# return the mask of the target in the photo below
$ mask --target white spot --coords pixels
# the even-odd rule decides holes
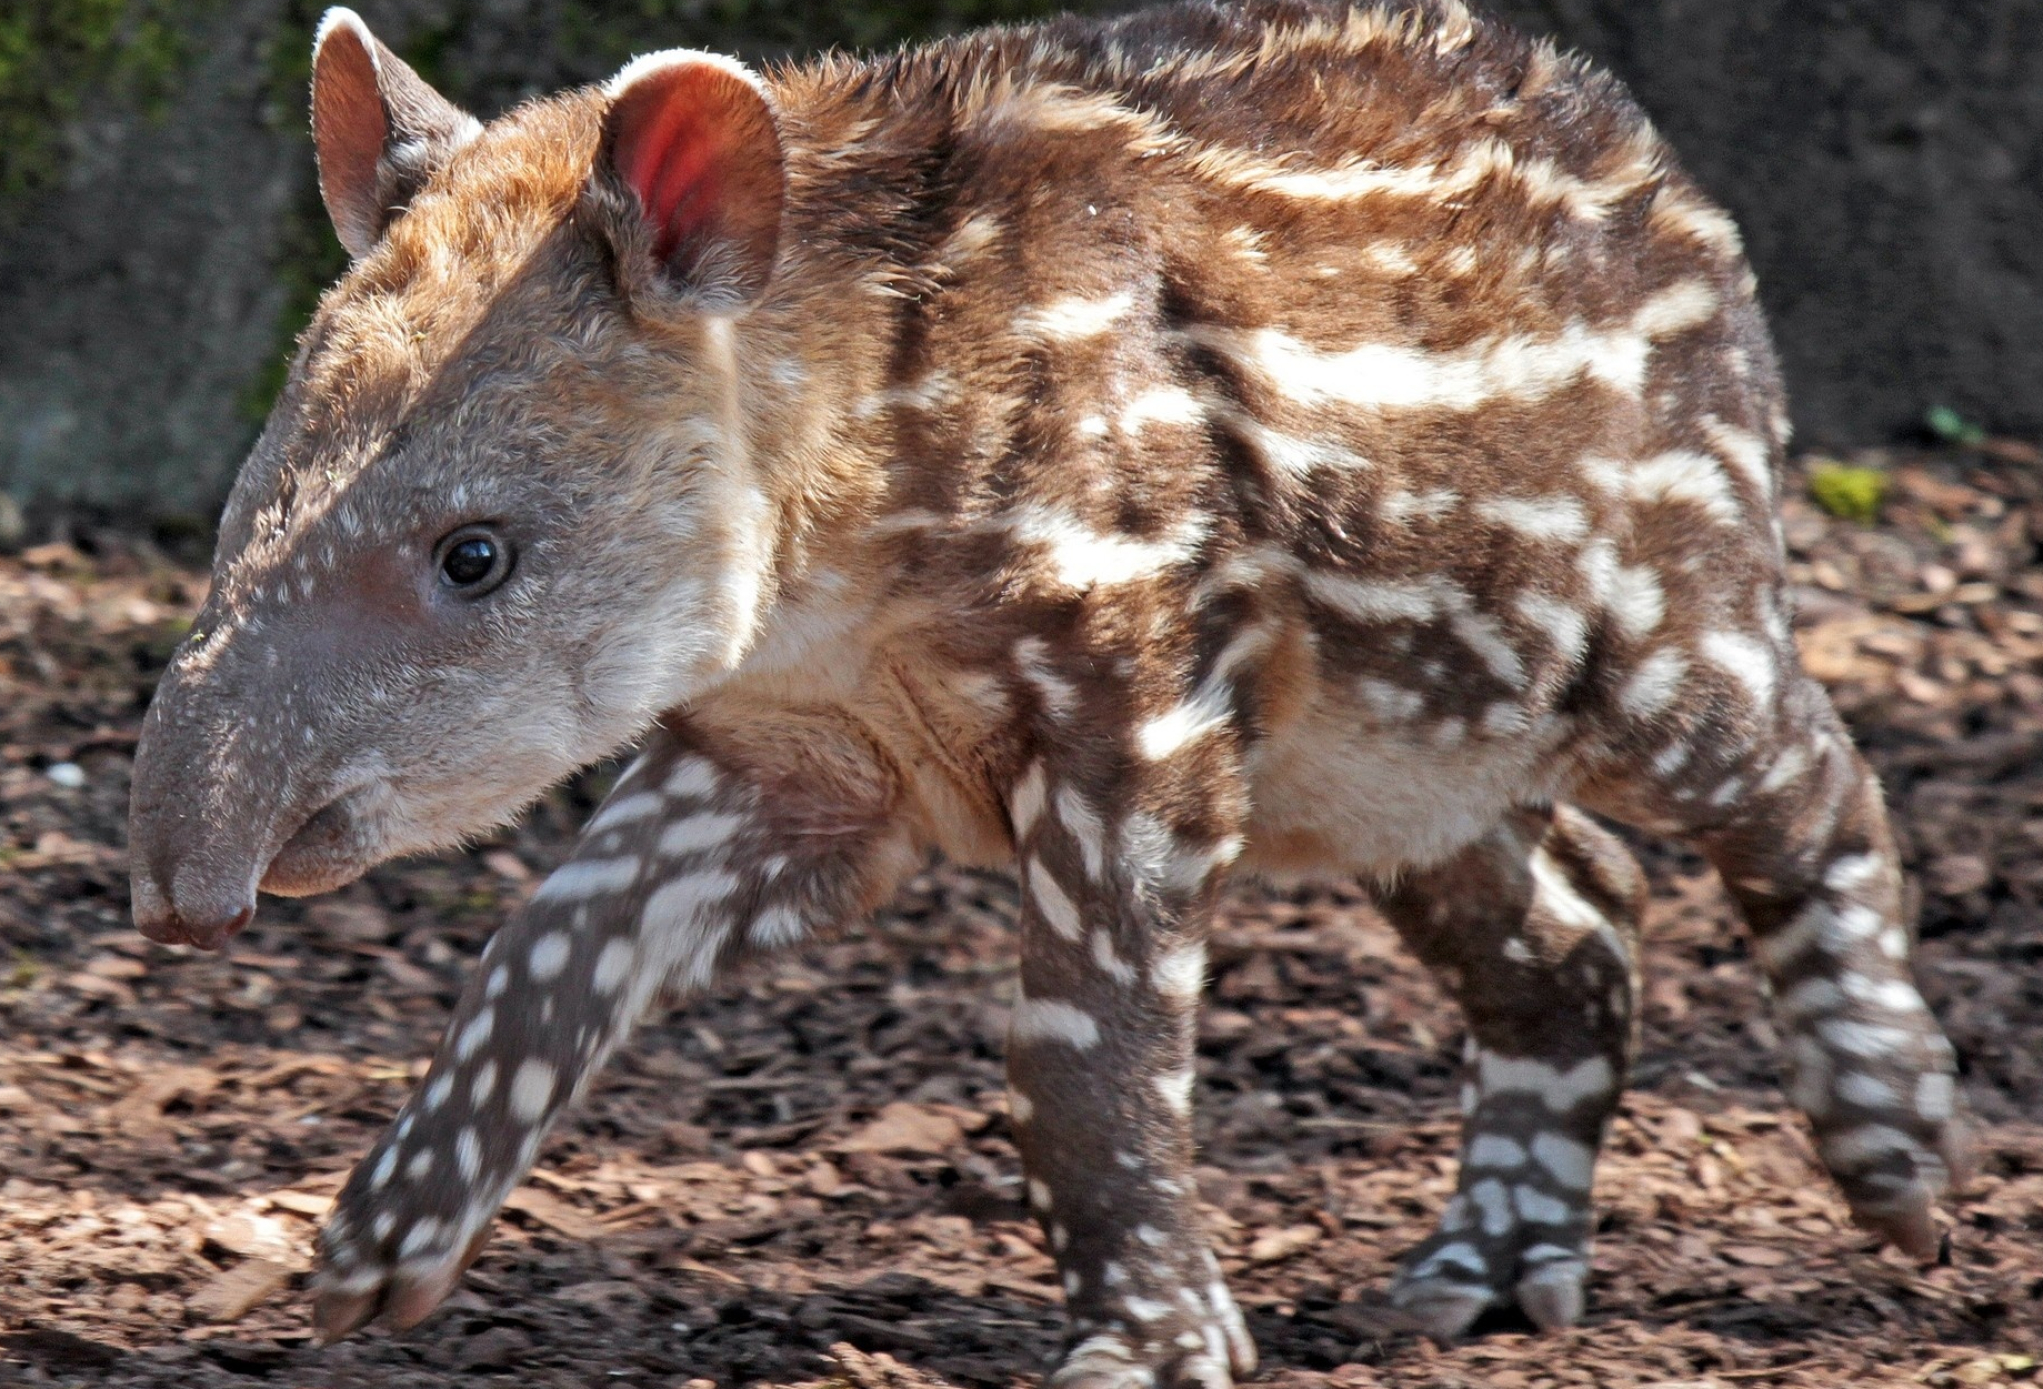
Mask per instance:
[[[1477,502],[1473,509],[1480,517],[1517,532],[1529,540],[1563,542],[1581,539],[1588,532],[1588,517],[1580,502],[1566,495],[1545,498],[1495,497]]]
[[[1531,1155],[1559,1184],[1571,1190],[1588,1191],[1592,1181],[1594,1153],[1587,1145],[1551,1131],[1541,1131],[1531,1142]]]
[[[1359,677],[1356,683],[1356,692],[1379,720],[1390,723],[1406,722],[1418,716],[1426,708],[1423,694],[1374,677]]]
[[[1767,443],[1757,435],[1730,425],[1713,416],[1705,416],[1702,422],[1704,430],[1721,457],[1741,473],[1758,498],[1770,503],[1773,490],[1773,476]]]
[[[487,1060],[479,1067],[470,1087],[470,1105],[472,1109],[478,1109],[487,1102],[493,1093],[497,1082],[499,1071],[496,1060]]]
[[[1137,435],[1151,424],[1188,425],[1200,423],[1205,417],[1205,408],[1196,397],[1181,387],[1167,386],[1148,391],[1134,398],[1121,413],[1119,422],[1123,431],[1132,436]]]
[[[1738,521],[1742,511],[1728,479],[1712,456],[1689,450],[1673,450],[1639,462],[1628,471],[1627,480],[1632,496],[1644,504],[1687,503],[1699,509],[1712,521],[1728,524]]]
[[[1135,970],[1116,953],[1111,935],[1105,928],[1096,928],[1092,933],[1090,939],[1091,954],[1096,966],[1110,977],[1123,984],[1131,983],[1135,977]]]
[[[1122,1306],[1129,1316],[1139,1323],[1149,1323],[1162,1320],[1171,1314],[1171,1304],[1136,1295],[1127,1295],[1122,1300]],[[1181,1333],[1180,1344],[1189,1335],[1192,1349],[1203,1346],[1203,1339],[1192,1333]]]
[[[1076,942],[1081,938],[1083,929],[1078,909],[1040,857],[1032,857],[1029,862],[1027,875],[1030,892],[1035,905],[1045,921],[1064,940]]]
[[[1050,669],[1046,643],[1041,637],[1025,637],[1015,643],[1014,652],[1018,672],[1037,692],[1045,709],[1051,716],[1059,718],[1067,716],[1076,704],[1077,692],[1070,682]]]
[[[1058,816],[1079,846],[1088,876],[1095,881],[1103,881],[1105,869],[1105,834],[1100,818],[1075,789],[1066,785],[1059,787],[1053,798]]]
[[[552,1065],[538,1057],[528,1057],[519,1066],[512,1079],[508,1097],[508,1111],[513,1118],[524,1123],[534,1123],[542,1116],[551,1100],[557,1083],[556,1071]]]
[[[685,758],[675,764],[663,787],[669,796],[701,799],[710,796],[718,788],[721,778],[717,767],[706,758],[697,756]]]
[[[1504,1234],[1512,1225],[1512,1216],[1506,1187],[1496,1180],[1483,1180],[1474,1184],[1467,1193],[1471,1202],[1480,1214],[1481,1228],[1484,1234],[1494,1237]]]
[[[1457,1268],[1480,1278],[1486,1278],[1489,1270],[1479,1251],[1472,1245],[1465,1243],[1452,1243],[1437,1249],[1412,1271],[1412,1278],[1417,1279],[1436,1274],[1441,1267]],[[1503,1194],[1500,1186],[1497,1190],[1499,1198]],[[1507,1213],[1505,1225],[1508,1229],[1509,1218]]]
[[[1222,728],[1231,716],[1231,692],[1225,682],[1210,680],[1203,683],[1194,695],[1163,714],[1145,721],[1137,729],[1136,744],[1143,757],[1151,761],[1161,761]]]
[[[371,1173],[370,1180],[370,1190],[379,1192],[387,1185],[396,1168],[398,1156],[395,1146],[386,1147]]]
[[[1053,581],[1062,588],[1081,593],[1099,587],[1119,585],[1150,578],[1186,563],[1197,551],[1206,534],[1204,522],[1194,517],[1180,524],[1162,539],[1144,540],[1125,535],[1093,530],[1075,517],[1048,507],[1028,504],[1017,506],[1005,526],[1016,540],[1045,548]]]
[[[624,891],[633,885],[639,873],[640,859],[630,855],[611,859],[576,860],[565,865],[551,874],[535,893],[531,901],[580,900],[603,894]]]
[[[1804,745],[1797,743],[1790,745],[1775,758],[1756,788],[1761,794],[1773,794],[1800,778],[1809,767],[1810,761],[1809,755]]]
[[[399,1247],[398,1254],[401,1259],[409,1259],[435,1246],[441,1237],[442,1225],[436,1217],[424,1217],[411,1226]]]
[[[430,1148],[422,1148],[416,1152],[407,1164],[405,1171],[407,1180],[415,1182],[421,1180],[429,1174],[434,1162],[434,1154]]]
[[[1870,1124],[1822,1138],[1818,1146],[1828,1166],[1850,1170],[1869,1164],[1890,1153],[1898,1152],[1918,1156],[1926,1156],[1920,1144],[1906,1133],[1886,1125]]]
[[[1011,1025],[1011,1036],[1018,1041],[1057,1041],[1084,1051],[1097,1045],[1100,1039],[1099,1022],[1089,1013],[1063,1001],[1023,998],[1016,1005]]]
[[[959,382],[951,373],[937,369],[919,380],[872,393],[861,398],[851,408],[855,418],[868,419],[895,408],[917,411],[934,410],[948,403],[957,394]]]
[[[1586,645],[1588,624],[1582,613],[1572,606],[1540,593],[1526,592],[1520,594],[1515,604],[1518,614],[1547,634],[1559,659],[1572,663],[1580,657]]]
[[[1885,861],[1881,856],[1873,854],[1845,855],[1835,860],[1827,867],[1822,881],[1825,888],[1839,894],[1854,892],[1879,880],[1884,874]]]
[[[420,1110],[426,1114],[432,1114],[442,1107],[451,1094],[454,1082],[454,1075],[449,1071],[437,1076],[421,1095]],[[413,1117],[408,1115],[407,1121]]]
[[[1536,1223],[1554,1225],[1564,1224],[1577,1214],[1576,1208],[1564,1201],[1526,1185],[1519,1185],[1512,1190],[1513,1202],[1520,1218]]]
[[[741,814],[703,814],[688,817],[667,826],[660,835],[657,846],[658,851],[662,856],[675,857],[721,846],[746,825],[747,817]]]
[[[1920,995],[1912,984],[1900,979],[1874,979],[1855,973],[1847,973],[1841,979],[1844,990],[1853,999],[1873,1007],[1900,1014],[1919,1014],[1928,1011]]]
[[[1175,1113],[1188,1114],[1192,1106],[1192,1095],[1196,1079],[1195,1071],[1188,1067],[1183,1069],[1162,1074],[1155,1079],[1156,1088],[1167,1106]]]
[[[1611,572],[1605,596],[1608,607],[1620,631],[1632,641],[1641,640],[1658,627],[1664,617],[1665,605],[1664,593],[1655,570],[1645,566],[1616,566]]]
[[[1880,1078],[1865,1073],[1849,1072],[1838,1078],[1835,1089],[1838,1097],[1848,1103],[1871,1109],[1890,1109],[1900,1106],[1900,1095],[1893,1086]]]
[[[606,802],[586,826],[585,833],[614,829],[618,826],[644,818],[658,812],[665,804],[663,797],[654,792],[644,791],[615,798]]]
[[[1179,840],[1158,818],[1146,812],[1134,811],[1125,816],[1119,830],[1124,865],[1136,882],[1184,892],[1196,890],[1216,871],[1232,863],[1242,850],[1242,840],[1233,834],[1209,845],[1188,845]]]
[[[494,1008],[486,1006],[474,1016],[457,1037],[455,1052],[457,1059],[463,1062],[468,1061],[492,1034],[494,1022]]]
[[[1016,1123],[1026,1124],[1032,1120],[1035,1112],[1035,1104],[1024,1091],[1010,1087],[1009,1094],[1009,1108],[1011,1119]]]
[[[1051,1190],[1045,1182],[1037,1178],[1030,1178],[1026,1184],[1031,1208],[1039,1212],[1047,1212],[1053,1209],[1053,1198]]]
[[[1196,1000],[1203,990],[1207,965],[1207,949],[1201,941],[1188,941],[1176,945],[1163,952],[1154,962],[1151,969],[1151,982],[1160,993],[1172,998],[1185,1001]]]
[[[1698,643],[1701,653],[1745,686],[1757,706],[1767,706],[1775,688],[1778,672],[1778,664],[1773,653],[1762,644],[1745,635],[1729,632],[1712,632],[1704,635]]]
[[[532,978],[538,982],[546,982],[557,976],[565,966],[570,954],[571,942],[563,932],[553,931],[539,937],[533,944],[528,955],[528,968]]]
[[[472,1183],[479,1174],[481,1158],[478,1136],[472,1127],[462,1127],[456,1139],[456,1156],[457,1166],[463,1179]]]
[[[1955,1111],[1955,1087],[1951,1075],[1933,1071],[1920,1076],[1915,1089],[1914,1104],[1919,1116],[1929,1122],[1940,1123],[1949,1119]]]
[[[1476,1168],[1514,1169],[1523,1165],[1527,1157],[1526,1149],[1514,1139],[1498,1134],[1480,1133],[1469,1143],[1464,1156],[1464,1165]]]
[[[1626,396],[1639,396],[1654,342],[1701,324],[1716,311],[1716,294],[1706,283],[1691,280],[1660,291],[1642,305],[1631,322],[1598,329],[1576,320],[1554,335],[1493,337],[1456,350],[1436,352],[1399,343],[1369,342],[1345,351],[1321,351],[1276,328],[1243,329],[1201,324],[1185,329],[1186,337],[1263,376],[1275,390],[1304,405],[1344,404],[1378,412],[1419,409],[1474,410],[1502,400],[1537,401],[1566,388],[1585,375]]]
[[[1398,621],[1427,622],[1445,609],[1467,601],[1467,597],[1447,581],[1438,577],[1412,581],[1368,580],[1316,570],[1306,572],[1302,583],[1309,598],[1361,625]]]
[[[1912,1034],[1904,1028],[1885,1025],[1864,1023],[1847,1018],[1835,1017],[1823,1020],[1816,1025],[1816,1034],[1827,1044],[1838,1051],[1868,1059],[1882,1059],[1900,1054],[1909,1044]]]
[[[1134,307],[1133,295],[1125,290],[1097,298],[1065,296],[1019,314],[1014,321],[1014,331],[1021,336],[1064,342],[1082,341],[1105,333]]]
[[[1585,1100],[1607,1096],[1615,1078],[1609,1062],[1601,1057],[1586,1058],[1564,1072],[1545,1062],[1529,1058],[1510,1058],[1485,1050],[1480,1055],[1478,1065],[1480,1087],[1486,1096],[1507,1093],[1522,1093],[1537,1096],[1549,1111],[1563,1114]]]
[[[1011,793],[1011,811],[1015,834],[1018,840],[1026,837],[1042,814],[1046,801],[1046,780],[1042,762],[1036,761],[1031,763]]]
[[[708,982],[731,923],[722,916],[710,916],[712,908],[722,908],[739,881],[731,872],[697,872],[665,884],[650,896],[641,915],[641,938],[652,957],[634,971],[634,1003],[628,1011],[633,1017],[663,980],[675,977],[684,988],[699,988]]]
[[[1640,662],[1619,693],[1619,703],[1626,713],[1633,718],[1646,718],[1666,708],[1679,694],[1688,669],[1686,661],[1678,651],[1667,648],[1653,653]]]
[[[1378,502],[1378,515],[1388,524],[1405,525],[1413,520],[1436,521],[1460,504],[1462,496],[1450,490],[1438,489],[1416,492],[1400,489],[1386,493]]]
[[[620,936],[607,941],[598,955],[592,971],[591,980],[593,987],[601,994],[615,993],[634,966],[636,953],[631,940]]]
[[[763,910],[751,923],[748,934],[753,944],[766,948],[772,948],[790,945],[802,939],[806,933],[804,921],[797,912],[785,905],[774,905]]]

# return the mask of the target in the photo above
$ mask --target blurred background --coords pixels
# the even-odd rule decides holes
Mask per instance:
[[[308,48],[322,0],[0,0],[0,546],[74,517],[153,527],[160,538],[202,547],[225,490],[281,379],[292,340],[344,258],[318,205],[307,127]],[[1698,177],[1742,222],[1782,349],[1802,443],[1843,449],[1923,434],[2043,436],[2043,2],[2016,0],[1498,0],[1508,18],[1590,53],[1626,79]],[[375,30],[445,92],[485,118],[532,94],[609,75],[630,54],[673,45],[719,48],[759,61],[835,45],[869,48],[1066,7],[1034,0],[357,0]]]

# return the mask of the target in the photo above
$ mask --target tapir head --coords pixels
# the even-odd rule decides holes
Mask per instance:
[[[671,52],[635,62],[608,85],[529,105],[485,127],[451,106],[344,9],[322,23],[314,61],[313,118],[322,196],[353,263],[308,328],[282,395],[225,508],[210,595],[157,691],[138,748],[132,806],[134,913],[152,939],[216,947],[250,918],[258,889],[292,895],[331,889],[390,856],[446,845],[500,823],[570,770],[632,741],[658,714],[705,691],[744,656],[770,593],[776,510],[749,454],[741,324],[773,288],[786,176],[776,114],[762,86],[739,66],[709,55]]]

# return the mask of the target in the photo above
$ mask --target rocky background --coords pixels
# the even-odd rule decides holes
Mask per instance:
[[[29,507],[35,531],[79,514],[110,514],[201,538],[281,376],[288,345],[342,258],[318,208],[305,129],[309,39],[323,0],[9,0],[0,6],[0,492]],[[1509,17],[1596,55],[1627,79],[1702,180],[1743,222],[1781,342],[1804,440],[1833,446],[1890,441],[1921,429],[1931,410],[1946,436],[2043,435],[2043,5],[2023,0],[1500,0]],[[869,47],[1059,8],[1043,0],[357,0],[375,28],[448,93],[486,116],[530,94],[609,74],[630,53],[677,44],[723,48],[757,60],[834,44]],[[0,545],[24,532],[13,505],[0,500]]]

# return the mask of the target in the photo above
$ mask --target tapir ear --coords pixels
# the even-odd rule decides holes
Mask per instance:
[[[318,29],[313,54],[312,119],[322,197],[342,244],[358,260],[372,249],[391,220],[399,215],[436,167],[479,132],[480,124],[447,101],[377,39],[355,12],[338,6],[327,11]]]
[[[650,254],[660,275],[673,287],[710,297],[747,302],[763,291],[775,266],[785,197],[785,164],[778,122],[760,81],[740,63],[712,54],[675,49],[637,59],[622,70],[605,89],[611,101],[604,126],[597,173],[620,184],[636,200],[644,235],[635,254]]]

